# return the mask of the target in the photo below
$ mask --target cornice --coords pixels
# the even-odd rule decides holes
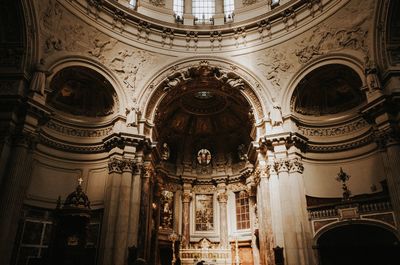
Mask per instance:
[[[147,49],[151,47],[171,52],[196,52],[194,53],[229,51],[246,50],[251,47],[280,42],[290,39],[317,24],[343,7],[348,1],[329,0],[307,1],[292,1],[262,15],[243,22],[210,27],[188,26],[177,23],[169,23],[150,18],[128,8],[115,1],[72,0],[59,2],[67,9],[93,26],[124,42],[129,42],[133,41]]]

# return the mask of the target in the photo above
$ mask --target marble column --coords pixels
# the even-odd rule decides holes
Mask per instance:
[[[284,245],[280,245],[280,247],[284,247],[285,258],[287,263],[292,265],[303,264],[298,261],[300,260],[295,229],[296,223],[300,221],[296,217],[295,212],[296,212],[295,208],[299,206],[292,198],[293,194],[293,190],[291,188],[291,181],[292,181],[289,177],[289,162],[287,158],[282,158],[276,162],[276,167],[279,178],[279,186],[280,196],[281,210],[283,225],[282,223],[284,240]]]
[[[128,240],[129,216],[129,212],[131,196],[132,182],[132,173],[135,168],[135,162],[129,159],[123,159],[121,162],[121,170],[119,191],[118,202],[118,210],[117,214],[115,232],[114,255],[113,254],[114,265],[124,265],[128,257],[128,253],[127,249],[128,245]]]
[[[32,162],[32,153],[35,140],[35,135],[28,133],[22,133],[13,138],[12,149],[6,173],[1,183],[0,196],[0,265],[9,265],[10,260],[19,222],[18,223],[21,212],[26,191],[30,181]]]
[[[252,252],[253,258],[253,265],[260,265],[260,258],[259,247],[257,243],[257,238],[254,232],[257,229],[259,229],[259,223],[257,215],[257,202],[256,197],[257,193],[256,189],[256,185],[253,174],[251,176],[246,179],[247,193],[248,191],[249,199],[249,205],[250,223],[250,227],[252,232],[251,243]]]
[[[225,179],[221,184],[221,182],[217,184],[217,193],[218,191],[217,199],[219,203],[220,219],[220,246],[223,248],[228,248],[229,246],[228,232],[227,213],[227,205],[228,197],[226,189]]]
[[[397,223],[397,229],[400,233],[400,165],[400,147],[399,143],[395,141],[392,137],[392,139],[388,138],[385,142],[385,147],[381,149],[381,153],[382,161],[386,174],[387,184],[390,196],[391,202]],[[386,142],[387,140],[391,142]]]
[[[114,261],[113,260],[115,230],[118,211],[119,189],[121,182],[121,176],[122,172],[121,165],[121,158],[111,158],[108,164],[109,172],[107,183],[106,191],[105,208],[103,220],[103,232],[102,232],[104,240],[103,241],[103,265],[112,265]]]
[[[138,169],[142,166],[140,157],[136,159],[136,170],[133,171],[131,191],[130,198],[129,215],[130,215],[129,219],[128,238],[128,248],[133,246],[138,247],[138,234],[139,220],[140,210],[141,188],[141,171]]]
[[[315,261],[312,248],[312,240],[313,236],[312,234],[311,225],[308,219],[306,196],[304,184],[303,173],[304,168],[300,158],[295,156],[289,159],[289,165],[290,191],[292,197],[292,201],[295,219],[295,232],[297,237],[299,256],[299,264],[306,265],[311,264],[315,264]]]
[[[258,182],[257,189],[257,205],[254,210],[257,211],[258,219],[259,223],[258,236],[260,256],[260,264],[270,265],[274,264],[273,249],[275,245],[275,241],[273,233],[272,219],[271,202],[271,196],[269,174],[267,165],[266,160],[263,155],[259,154],[258,157],[258,165],[255,171],[255,182]]]
[[[192,185],[189,183],[184,183],[183,187],[182,200],[183,207],[182,208],[182,247],[184,248],[188,248],[190,241],[190,203],[192,199],[192,195],[191,191]]]
[[[139,231],[138,236],[138,257],[146,260],[147,262],[150,253],[148,253],[149,249],[150,240],[149,239],[150,235],[149,234],[150,216],[151,198],[151,178],[153,177],[154,171],[153,166],[149,162],[145,162],[142,168],[142,175],[141,173],[142,181],[140,207]]]

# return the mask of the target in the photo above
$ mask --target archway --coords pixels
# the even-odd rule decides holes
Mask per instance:
[[[157,180],[158,189],[153,200],[154,209],[160,209],[152,216],[152,222],[157,224],[151,234],[157,234],[157,241],[152,243],[152,249],[157,249],[161,264],[170,264],[165,259],[170,258],[171,234],[176,233],[178,243],[177,248],[186,254],[180,256],[182,264],[192,264],[196,249],[202,249],[205,262],[212,262],[211,257],[218,257],[218,262],[231,263],[233,259],[231,238],[234,232],[240,245],[236,251],[247,261],[252,260],[251,251],[250,225],[249,196],[240,196],[247,192],[246,179],[253,168],[248,158],[250,146],[256,135],[254,131],[256,117],[262,117],[262,112],[259,101],[251,102],[248,95],[255,95],[249,84],[234,70],[206,63],[199,63],[174,72],[161,81],[155,90],[163,92],[154,107],[154,115],[151,115],[148,106],[145,116],[149,118],[153,117],[152,139],[157,142],[158,157],[153,158],[158,171]],[[257,103],[259,109],[252,107]]]
[[[333,228],[327,231],[320,236],[317,241],[317,245],[320,264],[323,265],[382,265],[386,265],[397,264],[400,259],[400,243],[397,237],[391,232],[378,226],[363,224],[348,224],[350,225],[341,226]]]

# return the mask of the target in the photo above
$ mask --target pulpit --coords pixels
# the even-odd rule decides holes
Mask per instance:
[[[90,219],[90,202],[87,196],[83,191],[81,185],[81,178],[79,184],[73,192],[68,195],[63,205],[60,198],[55,213],[55,217],[53,225],[53,232],[51,238],[47,260],[47,265],[89,265],[94,264],[95,258],[95,253],[94,249],[86,247],[86,243],[89,223]]]

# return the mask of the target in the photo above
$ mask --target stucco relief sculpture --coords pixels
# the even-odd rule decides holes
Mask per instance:
[[[290,63],[284,54],[276,49],[273,49],[266,52],[264,56],[257,59],[257,65],[262,66],[262,70],[265,70],[264,75],[266,79],[270,81],[274,88],[281,90],[281,81],[284,77],[283,73],[287,72],[291,72],[294,67],[292,63]]]
[[[334,29],[323,25],[317,27],[308,38],[306,38],[297,44],[300,49],[296,49],[294,53],[297,57],[299,62],[303,64],[316,57],[330,52],[347,48],[355,50],[359,50],[366,54],[368,53],[368,48],[366,44],[366,40],[368,32],[367,30],[362,29],[361,25],[356,25],[351,28]]]

